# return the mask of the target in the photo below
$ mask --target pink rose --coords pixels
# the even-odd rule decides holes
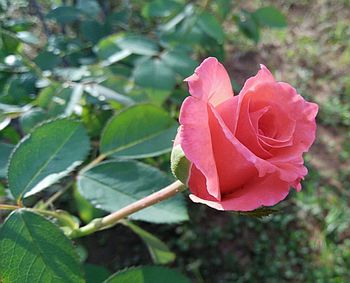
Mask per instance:
[[[174,145],[180,144],[187,159],[191,162],[189,172],[188,185],[192,193],[190,197],[192,201],[206,204],[211,207],[221,210],[249,211],[264,206],[271,206],[277,204],[287,196],[291,186],[300,192],[301,187],[300,182],[307,173],[302,156],[310,147],[314,141],[316,129],[315,117],[318,111],[318,106],[303,99],[291,85],[281,82],[276,82],[273,76],[265,66],[261,65],[261,69],[256,76],[248,79],[238,96],[234,96],[229,77],[225,69],[216,59],[211,57],[204,60],[192,76],[186,79],[189,85],[190,96],[185,99],[181,108],[179,131]]]

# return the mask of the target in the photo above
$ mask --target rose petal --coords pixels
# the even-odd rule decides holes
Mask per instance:
[[[268,173],[276,169],[265,161],[257,157],[240,143],[232,134],[214,107],[203,102],[193,97],[190,97],[185,100],[181,109],[180,118],[181,129],[180,132],[180,140],[181,146],[186,156],[204,176],[206,180],[206,185],[195,180],[195,176],[191,174],[189,182],[189,186],[193,193],[199,194],[205,190],[217,200],[221,199],[222,194],[232,193],[235,189],[239,188],[245,183],[257,175],[263,176]],[[195,183],[200,185],[192,185]]]
[[[315,117],[319,108],[316,104],[305,101],[297,92],[293,87],[286,83],[276,82],[271,74],[264,65],[262,68],[255,77],[248,80],[239,95],[239,100],[237,108],[240,114],[244,113],[249,100],[252,114],[250,116],[253,125],[257,129],[262,125],[255,125],[261,117],[258,117],[253,113],[261,111],[264,107],[270,107],[268,111],[275,111],[275,117],[265,117],[266,121],[264,121],[266,130],[269,134],[273,136],[276,127],[278,132],[278,138],[269,137],[260,132],[258,136],[260,142],[263,147],[268,150],[271,156],[266,160],[277,168],[281,179],[288,182],[297,189],[300,189],[300,180],[306,175],[307,171],[303,164],[302,154],[307,151],[314,141],[316,128]],[[254,149],[254,140],[244,141],[243,137],[247,138],[244,134],[249,132],[249,128],[246,124],[247,117],[242,117],[237,122],[236,131],[236,136],[250,148]],[[240,130],[241,122],[244,127]],[[256,150],[255,154],[260,154]]]
[[[220,201],[221,197],[218,176],[214,156],[209,125],[208,108],[207,103],[194,97],[187,97],[183,103],[180,112],[180,124],[182,125],[180,131],[180,143],[186,157],[190,161],[202,172],[206,179],[206,188],[209,194]],[[204,186],[203,190],[205,190]]]
[[[303,165],[303,161],[302,156],[299,161],[280,162],[276,161],[274,163],[278,170],[279,177],[283,180],[286,181],[291,184],[291,186],[297,190],[301,190],[300,181],[307,175],[308,171],[307,168]]]
[[[202,62],[200,66],[196,68],[195,73],[186,79],[189,85],[189,91],[192,96],[198,98],[202,100],[210,103],[215,106],[220,104],[233,96],[233,93],[230,79],[225,69],[221,63],[219,63],[217,59],[212,57],[209,57]]]
[[[212,144],[216,166],[219,178],[219,182],[221,194],[225,194],[232,193],[235,189],[239,188],[253,177],[255,177],[258,173],[255,163],[251,160],[256,158],[249,152],[242,148],[242,145],[233,138],[232,134],[216,110],[213,106],[209,106],[209,123],[210,127]]]
[[[223,120],[214,107],[210,106],[210,109],[213,115],[216,119],[218,126],[217,126],[222,132],[226,138],[226,141],[230,143],[235,151],[235,156],[238,153],[242,155],[243,159],[252,163],[257,170],[260,177],[264,176],[268,173],[272,173],[276,170],[275,166],[257,156],[241,143],[233,134],[226,125]],[[239,166],[239,161],[231,158],[231,163],[237,163]],[[223,146],[218,146],[218,151],[223,150]],[[210,116],[212,124],[215,120]]]
[[[311,103],[306,101],[297,93],[295,89],[288,84],[284,83],[278,83],[282,87],[285,98],[293,103],[288,106],[292,113],[298,113],[298,115],[295,115],[296,121],[295,129],[293,137],[293,146],[282,148],[276,148],[271,150],[271,153],[275,156],[269,161],[274,162],[290,162],[296,160],[302,160],[301,156],[303,153],[308,151],[315,139],[316,133],[316,123],[315,118],[317,114],[318,110],[317,104]]]
[[[259,126],[259,122],[262,116],[267,113],[270,109],[270,108],[271,107],[267,106],[261,109],[254,112],[250,113],[250,119],[253,126],[256,130],[255,132],[256,134],[256,138],[260,146],[265,149],[268,153],[270,158],[272,155],[268,150],[272,148],[284,147],[292,145],[292,134],[294,133],[295,127],[295,120],[292,120],[290,124],[285,124],[284,129],[287,134],[286,137],[282,138],[280,136],[277,140],[277,138],[273,138],[266,136],[264,131]],[[273,123],[273,121],[270,122]]]
[[[239,118],[239,120],[235,134],[238,140],[248,147],[255,154],[261,158],[265,159],[273,156],[266,150],[261,146],[258,136],[257,124],[259,119],[268,109],[267,107],[253,113],[249,113],[249,105],[251,100],[247,100],[242,102],[241,103]]]
[[[210,195],[206,189],[206,179],[205,177],[197,167],[193,164],[192,165],[190,171],[190,177],[188,183],[189,188],[192,193],[203,199],[208,200],[215,202],[219,201],[216,199],[211,195]]]
[[[260,71],[253,77],[247,80],[239,95],[238,109],[239,116],[234,127],[234,133],[237,138],[258,156],[265,159],[273,156],[269,151],[270,147],[276,147],[290,145],[290,141],[294,130],[294,122],[292,118],[289,119],[289,113],[284,113],[277,101],[282,99],[281,94],[281,88],[275,80],[269,70],[263,64]],[[285,107],[285,101],[281,104]],[[284,121],[288,119],[292,121]]]
[[[236,115],[238,100],[238,96],[233,96],[220,104],[217,106],[215,108],[217,112],[222,119],[229,130],[233,133],[236,122],[238,115]]]
[[[277,174],[271,174],[261,178],[255,179],[248,183],[240,189],[231,194],[226,196],[220,201],[215,201],[203,199],[193,194],[190,195],[191,200],[197,203],[202,203],[219,210],[247,211],[251,211],[263,206],[272,206],[283,200],[289,194],[289,184],[281,180],[280,179]]]
[[[255,76],[248,79],[241,90],[239,95],[246,93],[248,91],[252,91],[256,88],[255,87],[261,83],[275,82],[275,80],[273,76],[269,70],[267,69],[265,65],[261,64],[260,63],[260,68],[261,68]]]

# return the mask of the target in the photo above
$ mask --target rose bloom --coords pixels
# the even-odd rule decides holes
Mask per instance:
[[[190,197],[194,202],[203,203],[220,210],[250,211],[263,206],[272,206],[284,199],[288,194],[291,186],[299,192],[301,188],[300,182],[307,173],[302,156],[310,147],[315,140],[316,124],[315,119],[318,109],[316,104],[305,101],[292,86],[286,83],[276,81],[268,69],[262,65],[257,75],[247,80],[238,96],[234,96],[229,77],[225,69],[216,59],[211,57],[204,60],[192,76],[186,79],[188,83],[191,96],[187,97],[182,105],[179,120],[181,124],[174,145],[180,145],[186,157],[191,162],[188,183],[191,193]]]

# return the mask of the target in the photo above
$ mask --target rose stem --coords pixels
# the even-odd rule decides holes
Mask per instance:
[[[102,218],[98,218],[93,220],[86,225],[76,230],[74,230],[70,236],[72,238],[77,238],[85,236],[93,233],[97,231],[109,228],[115,225],[121,220],[129,215],[151,206],[169,198],[186,189],[185,185],[179,181],[175,181],[175,182],[162,189],[131,204],[121,209]]]

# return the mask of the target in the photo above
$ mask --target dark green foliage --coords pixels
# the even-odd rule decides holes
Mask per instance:
[[[160,171],[148,165],[133,161],[107,161],[96,166],[85,172],[82,172],[78,177],[78,189],[82,196],[91,202],[97,208],[112,212],[120,209],[160,189],[170,183],[170,179]],[[185,205],[182,196],[179,195],[168,200],[145,209],[130,216],[131,219],[140,220],[157,223],[174,223],[184,221],[188,219]]]
[[[72,120],[64,119],[58,119],[41,125],[19,143],[14,150],[10,159],[8,171],[8,176],[9,188],[13,196],[18,199],[34,194],[46,188],[71,172],[74,168],[82,163],[86,156],[89,150],[89,141],[84,128],[82,127],[80,123]]]
[[[103,154],[126,158],[142,158],[152,156],[156,156],[171,150],[172,144],[172,140],[176,133],[177,125],[173,119],[162,109],[153,105],[147,104],[142,104],[125,109],[118,113],[109,121],[104,130],[101,137],[100,149]]]
[[[18,210],[11,214],[1,228],[0,233],[0,271],[2,282],[6,283],[41,282],[69,282],[73,283],[84,282],[82,269],[80,265],[72,244],[63,234],[61,230],[55,225],[41,216],[27,210]]]
[[[125,282],[144,283],[162,282],[177,283],[190,283],[189,279],[188,279],[181,274],[174,270],[162,267],[150,266],[146,266],[144,267],[139,267],[127,269],[117,273],[113,275],[104,282],[107,283],[121,283]]]
[[[13,147],[11,144],[1,143],[0,144],[0,178],[6,178],[7,174],[7,165],[9,157],[13,149]]]

